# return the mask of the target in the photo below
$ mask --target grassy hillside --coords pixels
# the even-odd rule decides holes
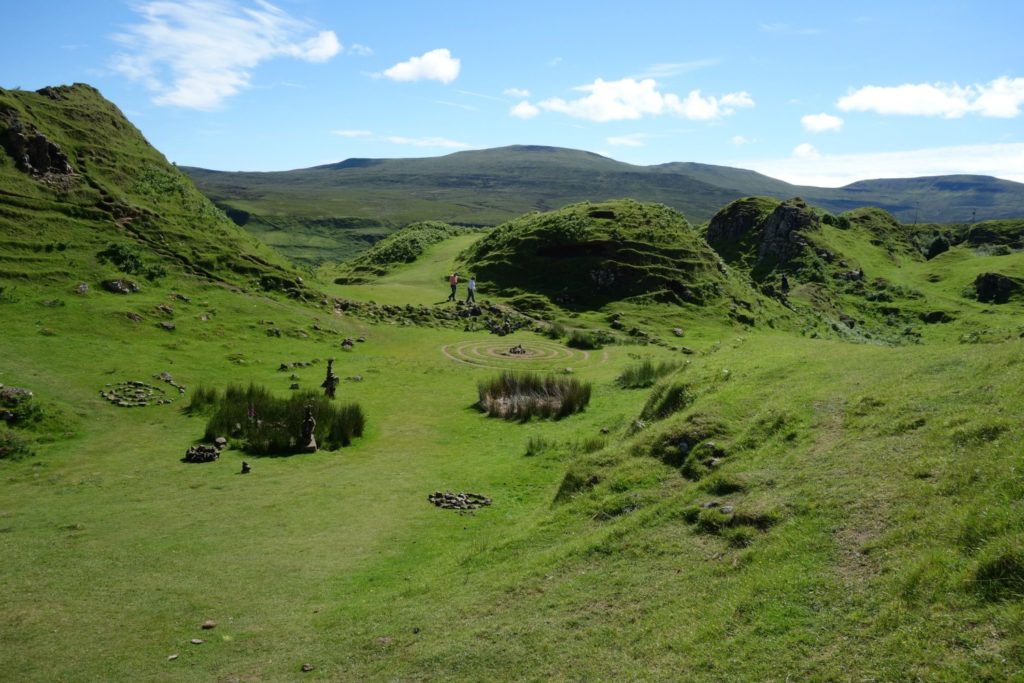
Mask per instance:
[[[89,86],[81,84],[32,92],[0,89],[0,233],[0,267],[12,280],[47,278],[68,288],[81,281],[96,286],[102,276],[141,274],[117,269],[116,258],[103,265],[96,255],[110,245],[141,260],[234,285],[276,288],[299,294],[298,275],[284,259],[232,223],[145,139],[110,102]]]
[[[722,209],[703,238],[675,210],[624,200],[523,216],[487,235],[428,223],[399,234],[367,255],[356,279],[350,266],[323,265],[308,287],[326,294],[311,301],[269,293],[225,262],[206,273],[167,234],[217,255],[221,247],[185,230],[206,211],[245,258],[247,239],[192,199],[146,199],[128,151],[157,163],[149,148],[98,127],[89,144],[116,152],[93,189],[80,167],[84,152],[25,172],[4,151],[0,287],[0,544],[4,608],[0,613],[0,670],[23,681],[374,680],[1015,680],[1024,668],[1024,424],[1024,264],[1020,220],[973,226],[906,226],[878,208],[834,214],[798,199],[750,198]],[[181,461],[215,423],[203,402],[235,385],[277,400],[320,392],[330,358],[340,382],[333,405],[358,404],[366,419],[364,434],[342,449],[271,457],[252,454],[243,434],[270,428],[252,404],[232,406],[245,428],[227,427],[228,447],[211,463]],[[578,382],[590,395],[584,410],[558,419],[505,420],[479,409],[480,387],[499,384],[504,372],[533,373],[550,386]],[[560,301],[549,284],[614,263],[650,270],[617,290]],[[61,139],[70,112],[47,124],[48,96],[4,93],[8,106],[65,150],[85,149],[74,134]],[[479,312],[446,301],[445,274],[471,265],[479,270]],[[105,292],[95,282],[137,265],[109,242],[130,248],[142,273],[162,270],[131,296]],[[166,401],[124,408],[106,396],[127,381],[149,383]],[[660,297],[669,282],[717,285],[722,293],[697,303]],[[499,337],[481,321],[537,301],[525,326]],[[439,508],[430,500],[446,492],[480,494],[492,503],[470,512]],[[130,235],[110,216],[119,204],[155,214]],[[103,121],[99,97],[73,91],[58,102]],[[983,295],[991,280],[1007,287],[1002,301]],[[582,335],[599,343],[585,349],[571,343]]]
[[[549,211],[571,203],[622,197],[668,205],[697,222],[705,222],[724,205],[743,196],[764,195],[780,199],[798,196],[835,214],[865,205],[880,206],[906,223],[925,222],[962,223],[1024,215],[1024,185],[980,176],[960,176],[863,182],[837,189],[796,186],[747,170],[698,163],[673,163],[647,167],[631,165],[588,152],[552,147],[518,145],[494,149],[460,152],[440,157],[412,159],[355,159],[313,168],[271,173],[220,172],[185,167],[200,188],[248,229],[299,262],[308,263],[351,257],[387,233],[414,221],[433,220],[466,225],[497,225],[529,211]]]

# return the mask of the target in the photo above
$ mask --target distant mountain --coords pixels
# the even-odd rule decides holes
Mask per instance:
[[[866,205],[881,207],[903,221],[944,223],[1024,216],[1024,184],[983,176],[965,176],[863,181],[838,189],[793,185],[746,169],[682,162],[650,166],[632,165],[589,152],[553,147],[519,145],[485,150],[459,152],[440,157],[407,159],[354,159],[307,169],[270,173],[222,172],[182,166],[203,192],[254,233],[295,258],[336,258],[358,250],[393,229],[418,220],[439,220],[454,224],[495,225],[529,211],[547,211],[577,202],[625,198],[662,203],[681,211],[690,221],[705,222],[720,208],[739,197],[762,195],[783,199],[796,196],[835,213]]]

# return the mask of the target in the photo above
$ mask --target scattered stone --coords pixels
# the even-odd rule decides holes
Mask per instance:
[[[720,507],[721,503],[718,501],[708,501],[700,506],[705,509],[710,509]]]
[[[266,330],[266,335],[270,337],[281,337],[282,333],[280,329],[276,328],[270,328]]]
[[[80,282],[75,288],[75,293],[82,295],[86,294],[89,290],[88,284],[84,282]]]
[[[180,654],[176,653],[168,656],[168,661],[172,661],[176,660],[179,656],[179,655]]]
[[[156,325],[166,331],[173,331],[177,328],[174,322],[168,321],[161,321]]]
[[[428,496],[428,501],[438,507],[445,509],[452,509],[462,512],[466,512],[492,505],[491,499],[481,494],[465,492],[460,493],[444,492],[436,491]]]
[[[206,620],[201,624],[200,628],[204,630],[210,630],[216,627],[216,622],[212,620]]]
[[[196,645],[203,644],[205,641],[202,639],[198,638],[194,638],[190,640],[190,644]]]
[[[139,314],[134,312],[125,312],[125,317],[131,321],[137,323],[143,322],[143,317]]]
[[[516,355],[522,355],[526,354],[526,350],[523,347],[521,343],[509,349],[509,354]]]
[[[222,450],[227,447],[228,442],[225,437],[217,437],[214,441],[214,445],[218,450]]]
[[[362,375],[352,375],[345,378],[349,381],[355,382],[359,382],[363,381],[363,379]]]
[[[247,474],[251,472],[251,467],[248,462],[242,460],[240,474]]]
[[[219,458],[220,452],[215,446],[204,444],[200,444],[189,448],[186,452],[185,456],[182,458],[182,462],[189,463],[206,463],[215,461]]]
[[[126,279],[110,279],[102,282],[101,284],[106,291],[113,293],[125,295],[138,292],[140,287],[134,282]]]
[[[683,328],[676,327],[672,329],[672,333],[677,337],[683,337],[685,332],[681,329]]]
[[[604,435],[605,435],[609,434],[610,430],[606,427],[602,427],[600,430],[600,433]]]
[[[291,390],[298,390],[301,388],[300,387],[299,383],[292,383],[289,388]]]
[[[312,664],[308,663],[304,663],[301,667],[301,671],[304,672],[311,672],[314,670],[314,666]]]
[[[354,341],[350,338],[345,338],[341,343],[341,348],[345,350],[351,350],[354,346]]]
[[[734,511],[734,506],[730,505],[722,505],[718,510],[723,514],[732,514]]]
[[[356,341],[362,343],[364,343],[366,340],[365,336],[359,336]]]

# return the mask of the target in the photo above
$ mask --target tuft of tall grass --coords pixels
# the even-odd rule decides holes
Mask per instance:
[[[559,419],[583,410],[590,401],[592,385],[573,378],[551,375],[542,376],[535,373],[515,373],[507,371],[497,377],[478,383],[479,408],[490,416],[526,421],[533,417]]]
[[[204,439],[211,440],[219,436],[230,435],[241,441],[243,450],[254,455],[288,455],[300,452],[306,444],[301,443],[306,406],[311,406],[316,425],[313,435],[321,449],[331,450],[350,445],[353,439],[362,436],[365,426],[365,417],[360,406],[355,403],[337,405],[324,396],[312,391],[295,393],[286,398],[276,398],[264,387],[251,384],[247,387],[230,384],[222,395],[211,389],[195,392],[189,410],[211,405],[215,407],[207,423]]]
[[[681,364],[675,361],[666,361],[656,364],[648,358],[640,363],[628,366],[621,372],[616,381],[623,388],[642,388],[651,386],[658,380],[679,368]]]
[[[686,408],[694,402],[696,397],[689,385],[678,383],[667,382],[656,386],[652,391],[640,414],[640,419],[644,421],[654,421],[663,419]]]

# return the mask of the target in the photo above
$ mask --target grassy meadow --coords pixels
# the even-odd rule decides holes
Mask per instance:
[[[67,425],[59,439],[33,444],[36,456],[1,464],[0,542],[5,561],[0,668],[27,680],[383,680],[480,679],[574,680],[1010,678],[1020,669],[1024,628],[1018,572],[991,595],[978,586],[979,573],[993,557],[1021,558],[1024,483],[1019,452],[1024,359],[1021,339],[962,345],[943,330],[926,330],[925,343],[893,347],[735,327],[665,305],[617,307],[670,341],[672,327],[685,326],[692,356],[657,345],[622,343],[569,360],[524,360],[529,370],[563,370],[594,384],[587,410],[555,422],[490,420],[474,409],[477,383],[511,364],[501,348],[553,343],[529,331],[499,338],[482,332],[364,323],[334,311],[173,277],[129,297],[97,292],[70,294],[74,281],[16,285],[4,303],[0,383],[33,388],[41,405]],[[186,401],[122,410],[98,396],[105,383],[169,372],[187,388],[257,382],[286,397],[292,371],[303,388],[318,387],[330,356],[342,381],[338,399],[358,401],[367,415],[367,434],[342,450],[274,459],[229,450],[214,464],[184,464],[178,459],[201,437],[205,422],[184,412]],[[383,302],[434,302],[447,294],[443,277],[472,236],[459,236],[371,284],[333,286],[332,294]],[[636,427],[650,389],[621,389],[618,376],[640,362],[680,361],[665,381],[684,382],[696,397],[681,413]],[[715,471],[686,470],[664,453],[690,434],[722,451]],[[492,497],[495,505],[468,516],[434,508],[425,499],[433,490],[474,491]],[[440,348],[466,340],[500,349],[493,368],[454,362]],[[145,314],[174,300],[174,332],[124,318],[127,309]],[[963,284],[966,258],[954,251],[928,264]],[[1015,316],[958,299],[959,307],[1009,326]],[[597,328],[605,318],[597,314],[566,316],[566,323]],[[344,352],[339,342],[355,335],[367,340]],[[701,506],[713,501],[735,508],[731,515]],[[933,286],[955,298],[955,285],[942,280]],[[243,458],[254,466],[251,475],[238,475]],[[312,362],[282,373],[280,363]],[[58,290],[63,306],[43,305]],[[527,456],[531,438],[546,446]]]

